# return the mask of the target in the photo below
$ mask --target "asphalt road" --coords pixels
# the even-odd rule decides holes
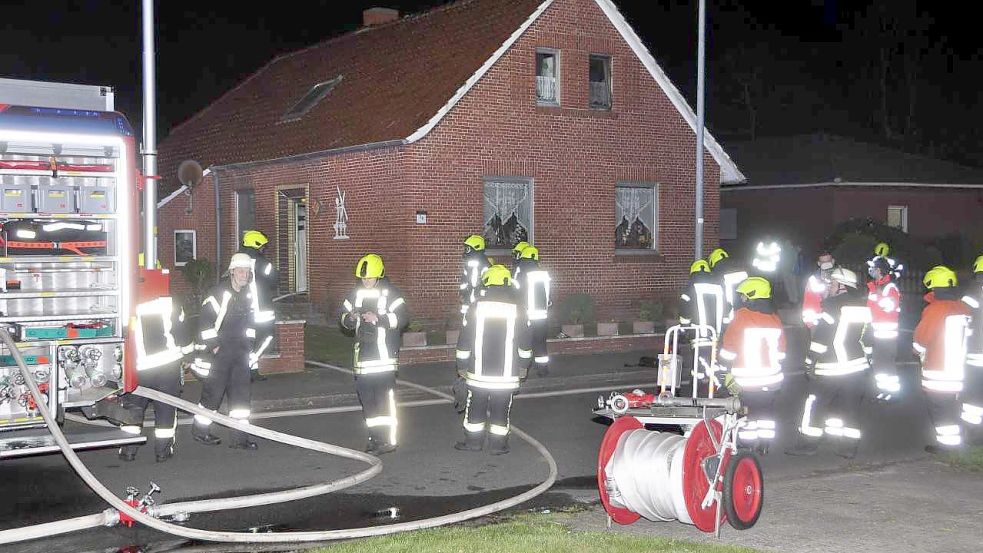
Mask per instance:
[[[250,531],[328,529],[363,526],[438,515],[484,504],[525,490],[546,478],[546,464],[529,445],[513,440],[513,453],[499,457],[455,451],[451,446],[461,434],[460,418],[447,403],[401,408],[399,451],[383,457],[384,471],[373,480],[338,493],[281,506],[241,510],[217,515],[196,515],[186,524],[206,528]],[[162,502],[284,489],[338,478],[361,469],[362,464],[263,441],[258,452],[243,452],[222,446],[210,447],[191,441],[188,425],[178,429],[178,455],[168,463],[156,464],[148,446],[135,463],[119,462],[113,450],[81,453],[81,457],[98,478],[121,494],[130,485],[145,489],[150,479],[162,486]],[[600,392],[579,390],[598,388],[618,390],[653,380],[651,370],[624,366],[639,357],[638,353],[558,359],[560,378],[527,381],[525,395],[514,403],[512,422],[537,438],[551,451],[559,467],[558,485],[534,504],[548,506],[596,500],[595,474],[597,449],[606,427],[593,420],[590,412]],[[786,481],[823,471],[840,471],[851,467],[925,457],[922,448],[932,437],[920,394],[891,406],[865,404],[863,427],[866,438],[857,458],[851,463],[824,451],[810,458],[788,457],[781,453],[798,419],[806,379],[797,371],[790,370],[778,404],[785,427],[779,428],[779,443],[762,462],[767,478]],[[99,512],[105,507],[58,455],[0,462],[0,480],[5,501],[0,502],[0,530]],[[2,547],[0,551],[37,552],[70,551],[119,551],[128,546],[153,547],[154,551],[186,547],[188,543],[146,529],[116,527]],[[266,427],[357,449],[365,445],[364,427],[359,411],[300,414],[286,409],[255,422]],[[451,372],[440,365],[404,368],[401,379],[446,389]],[[350,376],[325,369],[315,371],[320,382],[350,391]],[[400,401],[435,399],[421,392],[400,388]],[[909,390],[914,386],[913,366],[905,366],[903,374]],[[326,409],[352,405],[349,394]],[[793,340],[791,359],[800,354],[802,345]]]

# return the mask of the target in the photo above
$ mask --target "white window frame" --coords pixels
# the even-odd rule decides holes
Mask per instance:
[[[502,176],[482,176],[482,205],[481,209],[482,217],[481,233],[484,234],[485,227],[484,214],[484,194],[485,188],[489,182],[495,182],[525,184],[527,188],[528,199],[529,203],[529,224],[527,230],[528,236],[526,240],[530,243],[534,243],[535,233],[535,196],[534,192],[535,188],[534,179],[530,177]],[[511,245],[504,247],[488,247],[487,253],[494,255],[511,254]]]
[[[900,214],[900,226],[892,228],[897,228],[906,233],[908,232],[908,205],[888,205],[887,212],[886,222],[890,227],[890,216],[892,211],[897,210]]]
[[[653,198],[653,204],[651,208],[653,212],[652,244],[649,249],[618,247],[616,241],[614,245],[616,254],[630,255],[650,252],[656,254],[660,252],[659,244],[660,236],[659,227],[661,223],[660,218],[660,198],[659,200],[660,187],[658,183],[648,182],[642,182],[622,181],[615,184],[615,190],[614,201],[617,197],[617,190],[620,188],[647,188],[652,190]],[[617,216],[617,205],[612,205],[615,209],[615,216]]]
[[[197,249],[196,230],[192,229],[179,229],[173,231],[173,252],[174,266],[178,267],[186,265],[187,261],[178,261],[178,235],[191,233],[192,253],[192,260],[197,259]]]
[[[560,50],[551,48],[536,48],[536,56],[534,60],[534,70],[535,76],[538,80],[538,56],[541,54],[549,54],[554,56],[556,62],[555,73],[555,101],[543,100],[539,98],[538,92],[536,92],[536,100],[538,105],[543,106],[557,107],[561,105],[562,89],[561,84],[562,80],[561,65],[561,54]]]
[[[588,108],[597,111],[609,111],[613,110],[613,56],[609,54],[595,53],[590,53],[588,57],[588,89],[593,82],[590,79],[589,66],[592,58],[598,58],[606,60],[606,68],[605,83],[607,84],[608,104],[606,107],[593,107],[591,104],[591,94],[589,89],[588,92]]]

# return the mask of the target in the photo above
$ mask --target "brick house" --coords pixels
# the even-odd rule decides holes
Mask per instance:
[[[810,134],[798,136],[760,139],[752,142],[731,144],[730,149],[747,175],[747,184],[724,185],[721,190],[721,243],[740,250],[766,232],[786,237],[802,245],[807,255],[815,251],[838,224],[852,218],[871,219],[899,228],[918,239],[930,240],[944,235],[975,230],[979,227],[979,215],[983,210],[983,169],[962,166],[951,162],[911,154],[842,137],[823,134]]]
[[[306,292],[317,310],[333,309],[353,280],[353,263],[367,251],[383,255],[389,277],[405,291],[414,317],[444,322],[455,312],[462,240],[471,233],[485,233],[491,256],[504,261],[513,242],[524,238],[535,242],[554,277],[556,297],[579,291],[593,295],[600,315],[628,314],[641,298],[669,297],[684,283],[693,250],[695,115],[611,0],[464,0],[401,19],[393,10],[367,9],[362,29],[277,58],[171,132],[160,144],[159,252],[165,266],[195,255],[227,263],[241,231],[253,227],[266,231],[281,275],[280,292]],[[719,184],[739,182],[744,177],[716,141],[706,133],[705,246],[717,243]],[[176,167],[189,158],[208,168],[205,179],[192,192],[178,186]]]

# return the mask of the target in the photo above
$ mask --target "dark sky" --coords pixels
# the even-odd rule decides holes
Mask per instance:
[[[960,3],[910,0],[788,0],[784,2],[708,0],[708,125],[723,141],[821,130],[894,145],[908,150],[983,165],[983,120],[978,82],[983,74],[983,57],[976,23]],[[358,27],[363,9],[375,6],[394,7],[406,14],[444,3],[439,0],[282,0],[271,2],[158,0],[157,5],[159,131],[164,134],[277,55]],[[140,0],[34,0],[15,7],[5,6],[0,28],[0,76],[111,85],[117,90],[117,106],[138,126],[141,117]],[[695,105],[697,0],[615,0],[674,82]]]

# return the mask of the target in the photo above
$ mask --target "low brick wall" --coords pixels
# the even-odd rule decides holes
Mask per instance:
[[[662,352],[664,334],[660,333],[646,334],[557,339],[548,339],[548,350],[550,355],[554,355],[632,351],[641,350],[656,352]],[[454,361],[456,347],[448,345],[420,347],[405,347],[400,350],[399,363],[405,365]]]
[[[278,346],[276,353],[263,356],[260,360],[259,367],[260,372],[264,374],[291,372],[299,372],[304,370],[305,349],[304,342],[304,329],[306,321],[302,320],[285,320],[275,322],[275,342]]]

